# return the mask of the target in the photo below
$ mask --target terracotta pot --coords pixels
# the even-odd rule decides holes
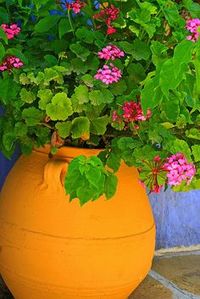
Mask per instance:
[[[54,159],[49,162],[48,155],[48,147],[34,152],[30,156],[19,159],[9,175],[2,191],[0,203],[0,271],[5,281],[16,299],[100,299],[126,299],[135,287],[144,279],[150,268],[154,251],[155,233],[155,226],[150,204],[143,188],[138,182],[138,174],[136,169],[122,165],[118,173],[119,183],[117,194],[109,201],[103,197],[96,201],[88,203],[81,208],[78,200],[73,200],[70,204],[62,184],[62,177],[71,158],[81,154],[88,156],[98,154],[97,150],[86,150],[74,148],[62,148]]]

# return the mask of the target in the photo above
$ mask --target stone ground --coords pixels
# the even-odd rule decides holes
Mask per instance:
[[[200,251],[193,251],[190,252],[167,253],[161,256],[155,257],[152,269],[148,276],[142,284],[136,290],[128,299],[200,299]],[[2,282],[0,282],[0,299],[13,299],[12,295],[9,292]]]

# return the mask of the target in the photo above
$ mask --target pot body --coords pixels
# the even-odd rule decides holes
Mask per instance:
[[[17,162],[8,177],[1,194],[0,205],[0,271],[5,281],[16,299],[101,299],[126,299],[132,291],[145,277],[150,269],[154,251],[155,241],[155,225],[150,205],[144,189],[138,182],[138,174],[135,168],[130,168],[123,164],[118,173],[119,183],[117,193],[111,200],[107,200],[103,197],[96,201],[87,203],[81,208],[78,200],[74,200],[70,203],[62,184],[62,177],[66,170],[70,159],[81,154],[88,156],[99,154],[97,150],[87,150],[72,148],[62,148],[54,159],[49,162],[48,155],[48,147],[34,152],[28,157],[21,157]]]

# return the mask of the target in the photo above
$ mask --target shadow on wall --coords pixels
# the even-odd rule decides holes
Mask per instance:
[[[177,193],[168,190],[157,195],[150,195],[150,199],[152,204],[153,209],[157,227],[157,248],[167,248],[179,246],[183,246],[200,245],[200,191],[183,192]]]

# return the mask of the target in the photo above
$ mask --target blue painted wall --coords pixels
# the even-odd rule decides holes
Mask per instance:
[[[157,227],[157,248],[168,248],[178,246],[187,246],[200,244],[200,191],[184,193],[175,193],[169,190],[158,195],[150,195],[150,198],[154,213]],[[16,152],[12,160],[6,160],[0,152],[0,189],[2,186],[6,176],[19,155],[19,152]]]
[[[12,167],[17,159],[18,159],[19,155],[19,151],[16,151],[14,155],[11,160],[6,159],[0,151],[0,191],[2,187],[6,177]]]
[[[176,193],[169,190],[158,195],[150,195],[150,198],[152,205],[155,217],[157,228],[157,248],[167,248],[179,246],[188,246],[200,244],[200,191],[194,191],[183,193]]]

